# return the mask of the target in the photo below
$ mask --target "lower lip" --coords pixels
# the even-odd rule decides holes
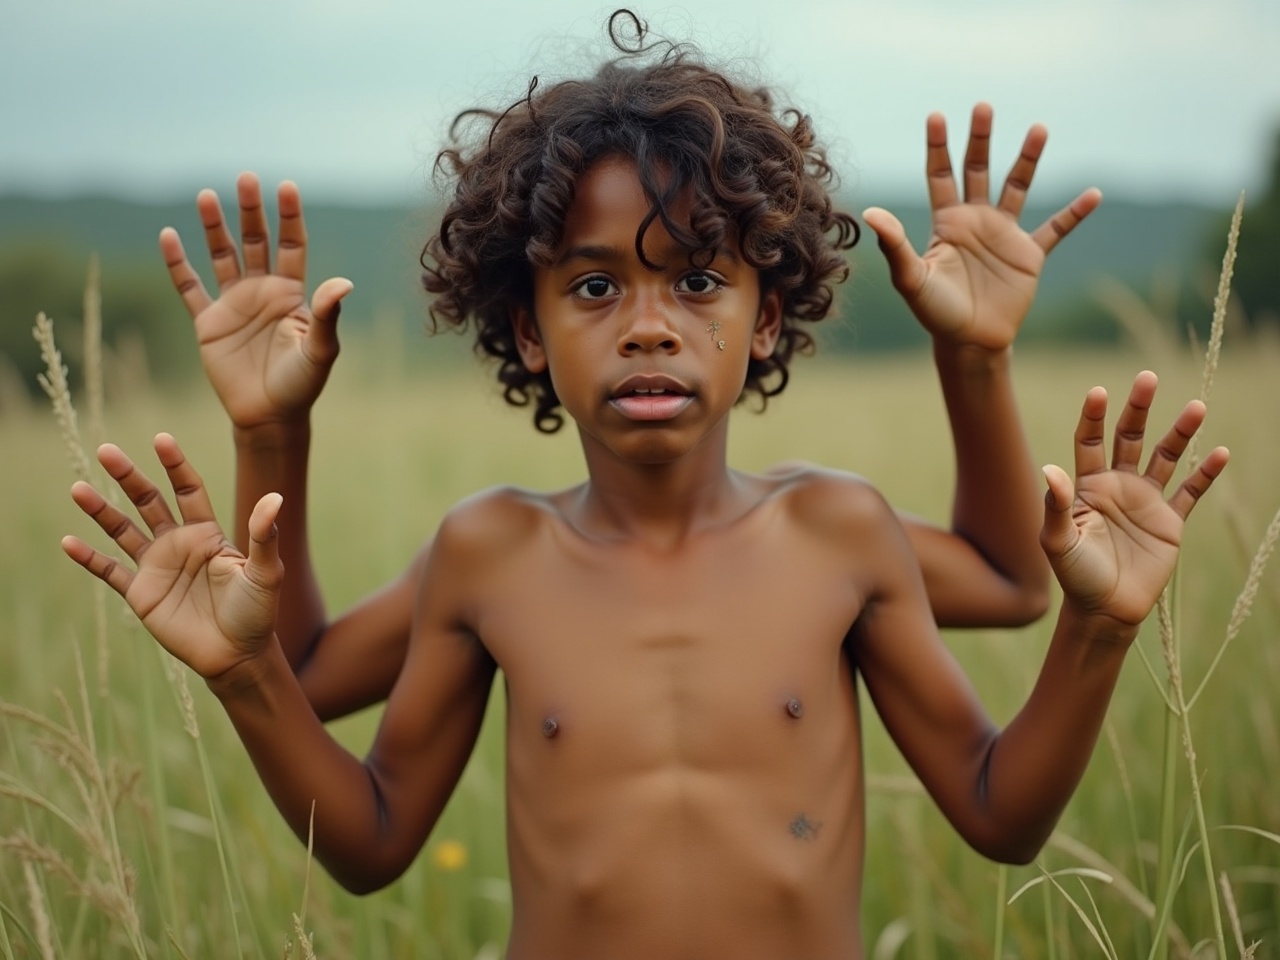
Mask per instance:
[[[612,406],[628,419],[635,421],[661,421],[673,419],[692,403],[692,397],[683,395],[669,394],[657,395],[629,395],[615,398],[610,401]]]

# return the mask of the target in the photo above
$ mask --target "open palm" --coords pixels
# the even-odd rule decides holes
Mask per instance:
[[[1075,484],[1060,467],[1045,467],[1050,495],[1041,541],[1066,596],[1086,612],[1106,615],[1131,626],[1143,622],[1173,573],[1187,516],[1225,466],[1229,455],[1225,448],[1215,448],[1166,500],[1164,491],[1184,451],[1205,418],[1205,406],[1198,401],[1189,402],[1150,455],[1146,469],[1139,473],[1147,414],[1155,392],[1156,375],[1145,371],[1137,379],[1116,428],[1111,467],[1107,466],[1104,447],[1105,391],[1098,386],[1087,395],[1075,436]]]
[[[951,164],[943,115],[931,114],[927,124],[927,176],[933,220],[931,237],[922,257],[913,249],[899,220],[887,211],[870,207],[863,216],[877,235],[894,284],[925,329],[934,336],[998,351],[1013,342],[1032,301],[1047,254],[1100,203],[1101,193],[1090,188],[1031,232],[1026,231],[1017,223],[1048,134],[1042,126],[1032,126],[994,206],[989,197],[989,147],[993,110],[985,103],[974,108],[964,167],[964,199],[961,203]]]
[[[243,174],[237,185],[242,236],[238,253],[215,193],[203,190],[196,200],[218,288],[218,299],[211,298],[188,260],[177,232],[168,228],[161,233],[160,246],[172,280],[193,318],[202,362],[215,390],[236,427],[248,428],[305,415],[322,389],[338,350],[336,327],[340,301],[353,288],[348,280],[337,278],[322,283],[308,304],[305,283],[307,241],[300,198],[295,185],[285,182],[279,190],[280,233],[276,265],[272,270],[268,230],[259,182],[252,174]]]
[[[98,451],[103,466],[137,508],[150,536],[88,484],[80,481],[72,488],[73,499],[114,541],[136,566],[133,570],[75,537],[65,537],[62,546],[68,555],[119,593],[153,636],[171,653],[208,679],[260,653],[273,636],[277,594],[284,571],[275,549],[273,524],[281,502],[277,494],[262,498],[250,522],[250,557],[245,557],[229,542],[215,520],[203,481],[170,436],[163,434],[156,438],[156,450],[176,495],[182,522],[176,521],[159,490],[118,447],[107,444]]]

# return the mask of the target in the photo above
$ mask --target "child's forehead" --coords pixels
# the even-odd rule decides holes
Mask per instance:
[[[633,255],[640,230],[644,228],[643,243],[645,259],[653,263],[687,263],[703,249],[671,235],[661,217],[654,215],[655,201],[646,193],[636,162],[624,156],[608,155],[590,165],[575,181],[573,199],[566,214],[555,259],[556,266],[574,261],[620,259]],[[693,187],[685,186],[665,208],[666,215],[679,227],[689,228],[694,198]],[[728,230],[726,239],[714,249],[714,258],[740,260],[733,238],[734,231]]]

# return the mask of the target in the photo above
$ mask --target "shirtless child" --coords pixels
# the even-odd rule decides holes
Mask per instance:
[[[1075,437],[1075,480],[1049,466],[1040,543],[1065,595],[1042,674],[1024,708],[1002,732],[991,723],[938,635],[930,600],[964,619],[963,586],[998,594],[997,574],[956,553],[950,534],[908,528],[859,477],[804,466],[749,476],[726,465],[728,414],[742,394],[788,361],[800,322],[824,314],[846,220],[830,212],[822,163],[805,121],[780,124],[756,97],[672,53],[660,65],[607,67],[592,81],[555,87],[508,113],[474,154],[458,155],[459,193],[425,259],[440,317],[476,320],[483,341],[506,356],[502,382],[533,400],[541,423],[561,406],[579,430],[589,476],[580,486],[550,494],[498,488],[460,503],[445,519],[397,600],[364,611],[381,648],[395,649],[403,605],[412,604],[408,644],[373,747],[363,763],[342,749],[323,728],[291,663],[306,646],[282,636],[287,589],[310,589],[282,559],[281,494],[262,495],[247,517],[247,558],[224,538],[199,475],[167,434],[155,440],[181,519],[120,449],[104,445],[98,457],[137,509],[149,534],[81,482],[72,496],[132,560],[135,570],[68,536],[65,552],[122,594],[151,634],[201,675],[222,702],[286,822],[305,838],[313,807],[315,856],[350,890],[371,891],[395,879],[417,855],[470,756],[498,670],[507,695],[507,832],[513,899],[510,960],[859,958],[864,805],[857,685],[863,682],[884,724],[938,805],[970,845],[991,858],[1026,862],[1040,848],[1085,768],[1128,646],[1171,574],[1185,518],[1228,460],[1219,447],[1166,499],[1164,491],[1205,409],[1191,402],[1139,466],[1155,376],[1140,374],[1119,419],[1109,468],[1103,446],[1106,393],[1087,395]],[[1030,236],[1012,226],[1039,150],[1018,161],[998,207],[986,206],[985,146],[971,140],[965,204],[957,202],[938,122],[930,124],[931,189],[940,244],[921,262],[886,213],[869,213],[907,295],[936,337],[977,341],[972,311],[1000,298],[1029,301],[1044,253],[1081,215],[1070,208]],[[249,203],[242,280],[220,216],[209,231],[223,296],[212,305],[182,256],[170,259],[189,306],[203,317],[242,288],[298,292],[305,248],[294,194],[285,190],[276,274]],[[317,294],[320,336],[295,329],[277,342],[325,367],[340,282]],[[313,398],[324,377],[298,363],[281,389]],[[257,293],[260,313],[279,328],[285,294]],[[1004,355],[1012,334],[992,334],[985,348]],[[973,376],[987,390],[1006,373]]]

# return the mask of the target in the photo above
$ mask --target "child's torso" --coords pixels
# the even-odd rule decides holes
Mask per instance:
[[[575,534],[553,511],[497,565],[476,624],[478,635],[503,671],[507,690],[508,835],[515,907],[511,960],[554,958],[847,958],[860,955],[858,926],[863,814],[861,757],[856,688],[844,641],[862,606],[857,568],[868,559],[834,556],[831,539],[797,524],[784,496],[768,498],[741,519],[662,553],[592,541]]]

